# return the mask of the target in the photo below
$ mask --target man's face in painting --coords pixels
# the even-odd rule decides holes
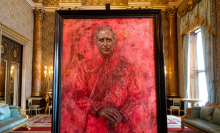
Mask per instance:
[[[99,31],[97,38],[97,39],[96,43],[100,53],[104,55],[105,56],[107,56],[112,55],[114,47],[115,47],[115,42],[114,40],[112,31],[105,29],[107,30],[103,30]]]

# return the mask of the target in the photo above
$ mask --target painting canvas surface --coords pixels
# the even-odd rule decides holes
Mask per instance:
[[[62,63],[62,82],[61,105],[61,133],[79,133],[83,132],[90,133],[105,133],[109,132],[114,133],[133,133],[153,133],[157,132],[157,108],[155,62],[154,37],[154,31],[153,18],[119,18],[115,19],[64,19],[63,24],[63,40]],[[113,51],[113,54],[107,58],[103,57],[98,48],[95,39],[95,33],[97,28],[104,25],[111,27],[114,31],[117,38],[117,41]],[[112,108],[117,110],[122,116],[121,122],[116,126],[108,126],[108,121],[106,118],[97,116],[97,111],[104,108]]]

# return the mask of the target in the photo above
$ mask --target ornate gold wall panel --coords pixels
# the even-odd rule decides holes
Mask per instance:
[[[44,6],[59,6],[59,4],[60,0],[44,0],[43,3]]]
[[[105,5],[106,3],[110,3],[112,5],[127,5],[128,3],[128,1],[148,1],[152,3],[150,4],[168,4],[168,2],[175,2],[178,0],[82,0],[82,4],[85,5],[90,6],[97,5],[95,6],[100,5]],[[81,0],[44,0],[43,3],[44,6],[59,6],[59,3],[62,2],[69,2],[67,3],[76,2],[81,2]],[[40,1],[38,0],[33,0],[36,1]]]
[[[50,67],[52,66],[53,68],[54,56],[54,45],[55,23],[55,12],[46,12],[43,20],[43,25],[42,30],[43,28],[42,36],[43,34],[42,41],[42,69],[42,78],[41,91],[42,93],[46,92],[46,91],[48,87],[48,77],[45,77],[44,73],[45,69],[45,66]],[[50,89],[52,89],[53,85],[53,77],[51,74],[50,85]]]
[[[74,2],[81,2],[81,0],[60,0],[60,2],[65,2],[69,3]]]
[[[176,2],[178,0],[148,0],[151,1],[151,4],[168,4],[168,2]],[[142,0],[140,0],[140,1],[141,1]]]
[[[167,88],[168,89],[169,80],[168,69],[169,68],[168,61],[168,54],[169,56],[168,47],[168,36],[169,38],[168,33],[169,35],[168,29],[169,25],[168,24],[168,19],[166,15],[166,13],[164,10],[162,13],[163,26],[163,30],[164,44],[164,59],[165,71],[167,71],[167,73],[165,75],[166,91],[167,92],[168,92]]]
[[[104,5],[107,3],[110,3],[110,5],[127,5],[128,1],[129,0],[83,0],[83,4],[82,2],[83,5],[92,6],[98,6],[101,5],[99,6]]]

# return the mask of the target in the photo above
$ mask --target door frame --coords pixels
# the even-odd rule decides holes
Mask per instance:
[[[5,25],[1,23],[0,24],[0,44],[2,44],[2,36],[6,37],[11,40],[23,46],[22,48],[22,52],[23,50],[21,57],[22,55],[22,59],[21,66],[22,66],[21,71],[21,80],[20,78],[21,82],[21,106],[23,109],[24,111],[26,108],[26,86],[25,88],[26,82],[26,64],[27,48],[27,44],[28,44],[30,40],[23,36],[17,32],[13,30]],[[0,55],[0,60],[1,58],[1,53]],[[1,52],[1,48],[0,46],[0,50]]]

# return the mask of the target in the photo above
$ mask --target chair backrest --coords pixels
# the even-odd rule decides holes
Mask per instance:
[[[32,103],[32,99],[28,99],[28,103]]]
[[[30,98],[26,99],[28,100],[28,108],[31,104],[32,106],[32,99]]]
[[[173,106],[180,106],[181,108],[181,98],[173,98]]]

